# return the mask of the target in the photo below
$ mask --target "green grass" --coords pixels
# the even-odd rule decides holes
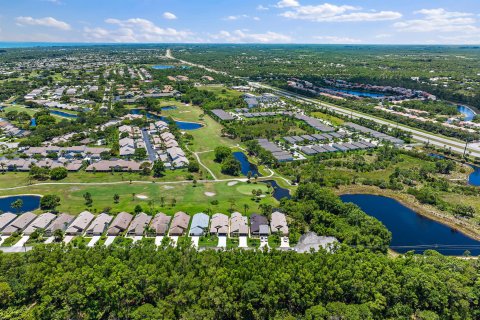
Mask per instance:
[[[320,112],[313,112],[311,115],[314,117],[328,121],[333,124],[333,125],[338,126],[342,125],[345,121],[337,117],[327,114]]]
[[[21,235],[20,233],[13,233],[11,236],[6,239],[5,240],[2,244],[3,247],[9,247],[13,245],[20,240],[22,236]]]
[[[71,242],[69,243],[75,247],[83,247],[87,245],[90,241],[93,238],[89,237],[75,236],[77,237],[73,238]]]
[[[198,89],[212,92],[216,94],[219,98],[234,98],[242,96],[243,93],[228,88],[224,86],[203,86],[198,88]]]
[[[260,239],[256,239],[248,237],[247,240],[248,247],[255,248],[259,248],[260,244]]]
[[[211,182],[207,183],[199,183],[195,188],[192,183],[163,185],[150,183],[140,184],[96,185],[51,185],[31,186],[25,189],[4,190],[0,192],[0,196],[14,195],[22,193],[39,194],[57,194],[61,199],[61,204],[57,210],[77,214],[84,210],[101,213],[107,206],[113,213],[122,211],[133,212],[136,205],[140,205],[145,212],[153,209],[154,213],[160,211],[171,214],[181,210],[191,214],[208,210],[227,213],[231,208],[243,212],[245,203],[250,207],[249,211],[259,211],[258,206],[263,203],[274,205],[279,204],[271,195],[254,202],[247,194],[251,194],[251,189],[263,188],[263,185],[240,183],[234,186],[228,186],[226,182]],[[92,195],[93,203],[92,207],[86,207],[83,196],[87,191]],[[120,197],[119,203],[115,204],[112,197],[117,193]],[[205,196],[206,192],[216,193],[213,197]],[[136,197],[138,195],[143,195],[149,198],[144,200]],[[162,197],[165,202],[162,207]]]
[[[207,235],[199,238],[199,247],[216,247],[218,244],[218,237],[214,235]]]
[[[280,237],[277,235],[270,235],[268,238],[268,244],[270,248],[276,248],[280,247],[281,241]]]
[[[231,237],[227,238],[227,249],[237,248],[239,244],[239,239],[237,238],[229,238]]]
[[[43,109],[37,108],[28,108],[24,106],[20,105],[8,105],[4,110],[5,113],[12,111],[22,112],[26,112],[28,114],[33,117],[34,114],[42,110]],[[52,116],[59,120],[63,119],[67,119],[66,118],[56,115],[52,114]],[[70,113],[74,113],[72,112],[67,112]]]

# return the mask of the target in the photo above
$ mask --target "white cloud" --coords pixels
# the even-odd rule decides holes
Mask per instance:
[[[239,15],[231,15],[224,18],[221,20],[230,21],[235,21],[240,20],[251,19],[259,22],[260,18],[256,16],[252,16],[245,14],[241,14]]]
[[[286,35],[274,32],[269,31],[265,33],[250,33],[246,30],[236,30],[231,32],[225,31],[221,31],[217,34],[210,36],[212,40],[220,42],[241,43],[284,43],[291,42],[291,37]]]
[[[163,14],[163,18],[170,20],[174,20],[177,19],[177,16],[174,14],[170,12],[164,12]]]
[[[84,28],[84,37],[91,41],[114,42],[129,42],[133,43],[138,42],[160,42],[169,41],[180,42],[188,39],[194,34],[188,31],[182,31],[171,28],[163,28],[156,25],[152,22],[148,20],[140,18],[134,18],[123,20],[111,18],[105,20],[106,23],[118,27],[114,29],[99,28],[101,27],[91,28],[88,27]]]
[[[306,20],[320,22],[346,22],[369,21],[381,21],[398,19],[402,17],[401,13],[393,11],[361,11],[361,8],[349,5],[338,5],[327,3],[317,5],[298,6],[282,13],[281,16],[292,19]]]
[[[423,19],[417,19],[401,21],[394,24],[394,27],[401,31],[414,32],[479,32],[480,28],[475,25],[476,21],[473,14],[461,12],[451,12],[439,7],[438,9],[422,9],[413,13],[423,15]]]
[[[71,30],[71,26],[67,23],[56,19],[52,17],[47,17],[35,19],[35,18],[27,16],[20,16],[22,17],[17,17],[16,20],[17,24],[23,26],[27,25],[42,26],[55,28],[63,30]]]
[[[319,40],[323,43],[334,44],[349,44],[360,43],[363,42],[359,39],[352,38],[348,37],[327,36],[315,36],[314,39]]]
[[[300,3],[296,0],[282,0],[277,3],[277,7],[280,8],[295,7],[299,7],[300,5]]]
[[[379,34],[375,35],[375,38],[380,39],[388,38],[392,37],[392,34],[384,33]]]
[[[256,8],[256,10],[262,11],[266,11],[270,9],[269,8],[263,5],[258,5]]]

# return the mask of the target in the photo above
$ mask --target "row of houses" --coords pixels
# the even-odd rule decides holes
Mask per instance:
[[[266,236],[278,232],[283,236],[287,236],[289,232],[285,215],[277,211],[272,214],[270,223],[265,215],[251,214],[249,227],[248,218],[237,212],[233,213],[230,218],[226,214],[216,213],[211,217],[204,213],[197,213],[192,217],[184,212],[178,212],[172,217],[160,212],[153,217],[141,212],[134,216],[126,212],[121,212],[115,217],[105,213],[95,216],[86,210],[76,217],[63,213],[57,215],[49,212],[38,215],[28,212],[18,215],[8,212],[0,215],[0,231],[3,236],[9,236],[16,232],[29,236],[37,230],[44,230],[46,236],[51,236],[55,231],[60,230],[66,234],[73,236],[77,235],[98,236],[105,233],[110,236],[118,236],[123,234],[127,236],[142,236],[146,235],[153,236],[182,236],[186,235],[193,236],[200,236],[208,234],[223,236]]]
[[[75,146],[67,147],[61,147],[50,145],[51,146],[35,147],[31,147],[24,150],[22,152],[31,157],[38,156],[47,157],[48,155],[55,154],[59,157],[70,159],[79,158],[96,160],[101,158],[101,154],[110,152],[110,148],[98,147],[90,147],[86,145]]]
[[[151,145],[156,158],[163,162],[166,168],[174,169],[177,168],[183,168],[189,165],[189,161],[184,151],[180,147],[174,135],[170,132],[168,132],[169,128],[168,124],[165,121],[159,120],[149,125],[148,132]]]
[[[272,155],[277,161],[282,162],[286,162],[293,161],[294,159],[291,153],[288,152],[284,150],[274,143],[271,142],[267,139],[258,139],[259,146],[265,150],[271,153]]]
[[[327,141],[336,139],[340,139],[344,138],[348,135],[347,134],[343,132],[328,132],[330,133],[316,134],[305,135],[297,136],[287,136],[282,138],[288,143],[291,144],[295,144],[307,142],[323,141]]]
[[[375,145],[369,142],[365,141],[358,142],[344,143],[334,143],[330,145],[326,144],[322,145],[316,145],[304,146],[299,149],[306,155],[313,155],[321,153],[338,152],[342,152],[356,150],[364,150],[373,148],[377,147]]]
[[[282,236],[288,236],[288,227],[285,215],[277,211],[272,214],[270,224],[266,216],[255,214],[251,214],[249,227],[248,218],[237,212],[232,213],[229,219],[227,215],[220,213],[216,213],[211,217],[204,213],[197,213],[191,217],[184,212],[178,212],[172,217],[168,216],[163,213],[159,213],[154,217],[141,213],[135,216],[125,212],[118,214],[111,224],[107,231],[107,235],[112,236],[117,236],[123,233],[128,236],[141,236],[146,235],[167,236],[182,236],[186,235],[193,236],[201,236],[209,234],[220,236],[267,236],[273,233],[280,232]]]
[[[14,137],[19,138],[28,136],[30,133],[30,131],[21,129],[17,127],[8,121],[5,120],[0,118],[0,129],[2,134],[9,137]]]
[[[120,137],[124,137],[119,140],[119,155],[123,157],[128,157],[132,156],[135,152],[135,150],[141,148],[146,149],[145,143],[142,137],[141,130],[139,127],[127,125],[123,125],[118,128],[119,130]]]
[[[354,131],[355,131],[371,136],[376,139],[390,142],[396,145],[403,145],[405,141],[374,130],[354,123],[349,122],[342,124],[346,127]]]
[[[0,169],[3,171],[18,171],[25,172],[30,171],[31,167],[34,166],[45,168],[52,169],[59,167],[63,167],[70,171],[75,172],[80,170],[83,164],[83,160],[69,160],[62,158],[56,160],[48,159],[43,159],[39,160],[35,159],[24,159],[20,158],[10,159],[4,157],[0,159]]]

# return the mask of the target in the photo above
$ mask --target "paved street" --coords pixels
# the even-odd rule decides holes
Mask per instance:
[[[154,150],[150,140],[149,135],[146,129],[145,128],[141,130],[143,139],[144,140],[148,156],[150,161],[152,161],[152,162],[156,160],[156,155],[155,150]]]

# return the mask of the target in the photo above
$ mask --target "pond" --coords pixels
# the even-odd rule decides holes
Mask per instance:
[[[469,165],[475,170],[469,175],[468,182],[469,184],[475,186],[480,186],[480,167],[472,165]]]
[[[175,121],[175,122],[177,126],[180,130],[195,130],[203,127],[203,125],[199,123],[191,122],[179,121]],[[169,121],[167,117],[157,115],[150,112],[146,112],[147,119],[160,120],[167,122]],[[142,109],[131,109],[130,112],[132,114],[141,114]]]
[[[259,177],[263,176],[260,174],[256,165],[249,162],[247,156],[242,152],[233,152],[233,154],[234,158],[240,162],[241,166],[241,173],[245,176],[247,176],[250,171],[253,178],[256,174]]]
[[[289,190],[285,188],[280,187],[276,181],[274,180],[265,180],[261,182],[272,186],[274,190],[273,195],[274,198],[279,201],[284,198],[289,199],[291,199],[291,195]]]
[[[431,249],[435,250],[445,255],[462,255],[466,250],[470,251],[473,256],[480,255],[480,241],[472,239],[462,233],[443,224],[425,217],[406,207],[399,202],[391,198],[381,196],[365,194],[355,194],[353,195],[342,195],[340,198],[345,202],[351,202],[357,205],[367,214],[376,218],[383,223],[392,234],[391,248],[396,251],[402,253],[413,250],[417,253],[422,253],[426,250]]]
[[[175,68],[175,66],[167,65],[155,65],[151,67],[152,69],[159,70],[165,70]]]
[[[11,196],[0,198],[0,209],[2,212],[6,212],[21,213],[38,209],[40,206],[40,201],[41,197],[33,195],[21,195],[17,196]],[[19,209],[12,209],[11,204],[20,198],[23,202],[23,206]]]
[[[464,117],[464,121],[472,121],[476,114],[472,109],[466,106],[461,105],[457,105],[457,109]]]
[[[378,98],[382,98],[386,96],[385,94],[381,93],[369,92],[365,91],[361,91],[344,89],[333,89],[333,90],[349,94],[360,97]]]
[[[32,118],[30,124],[31,127],[36,127],[37,123],[36,125],[36,119],[34,118]]]
[[[67,118],[74,119],[78,118],[78,116],[74,114],[69,113],[57,110],[49,110],[49,113],[52,114]]]
[[[174,110],[178,108],[175,106],[165,106],[160,108],[162,109],[160,110],[166,110],[164,111],[169,110]]]

